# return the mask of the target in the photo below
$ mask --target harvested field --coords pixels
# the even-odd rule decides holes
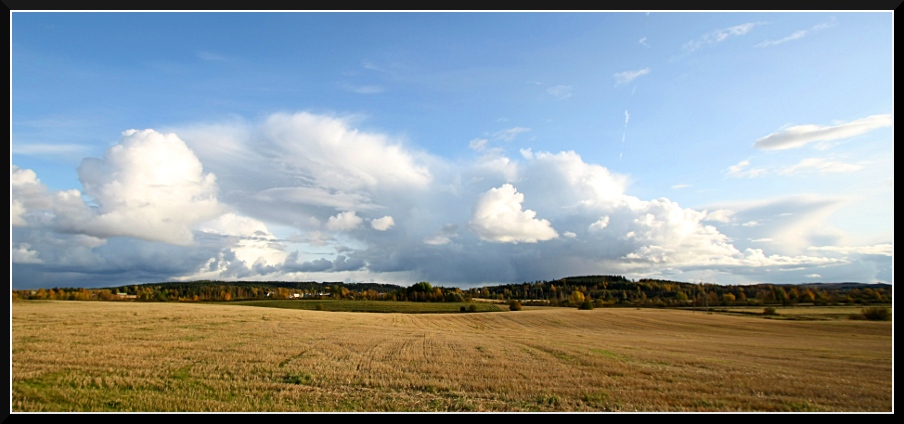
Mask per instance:
[[[892,322],[857,321],[787,321],[748,316],[653,309],[603,309],[527,308],[519,312],[448,314],[415,314],[331,312],[214,304],[26,301],[12,303],[12,411],[881,411],[892,412]]]

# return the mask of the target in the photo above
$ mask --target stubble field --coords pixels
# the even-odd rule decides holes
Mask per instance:
[[[209,304],[27,301],[12,304],[12,411],[881,411],[892,412],[892,323],[863,321],[789,321],[678,310],[527,308],[518,312],[450,314],[414,314],[333,312]]]

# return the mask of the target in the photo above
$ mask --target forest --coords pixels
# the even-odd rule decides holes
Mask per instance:
[[[134,284],[103,288],[58,288],[12,291],[12,300],[44,299],[63,300],[214,302],[263,299],[338,299],[431,302],[467,302],[477,299],[506,301],[517,300],[525,305],[576,306],[589,301],[596,307],[699,307],[813,304],[822,305],[878,304],[892,302],[892,286],[887,284],[837,283],[722,285],[711,283],[692,283],[652,279],[630,280],[623,276],[607,275],[569,277],[547,281],[539,281],[468,288],[434,286],[428,282],[418,282],[408,287],[375,283],[223,281],[166,282],[143,284]]]

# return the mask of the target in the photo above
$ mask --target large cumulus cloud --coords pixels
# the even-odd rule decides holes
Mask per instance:
[[[215,217],[223,212],[217,200],[217,188],[215,175],[204,172],[201,163],[189,148],[174,134],[164,134],[151,130],[130,130],[123,133],[120,142],[107,150],[103,158],[88,158],[82,161],[77,173],[84,191],[70,190],[51,193],[40,182],[34,172],[13,166],[11,170],[11,223],[17,226],[33,225],[50,227],[58,231],[102,238],[125,236],[180,245],[190,245],[193,240],[192,226],[200,222]]]
[[[493,188],[484,193],[478,198],[473,217],[470,223],[471,226],[481,239],[494,242],[515,243],[522,242],[533,243],[558,237],[558,233],[552,228],[549,221],[535,218],[536,214],[533,210],[522,210],[524,195],[520,193],[510,184],[505,184],[497,188]]]
[[[223,211],[217,201],[217,188],[215,175],[204,172],[200,161],[177,135],[160,133],[153,130],[130,130],[123,133],[122,141],[108,150],[102,159],[85,159],[77,171],[85,194],[97,204],[96,215],[86,222],[75,220],[67,222],[71,229],[100,237],[125,236],[184,245],[191,243],[193,239],[191,228],[194,224],[219,215]]]

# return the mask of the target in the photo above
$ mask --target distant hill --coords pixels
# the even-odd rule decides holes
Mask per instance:
[[[838,283],[803,283],[797,284],[794,286],[820,289],[865,289],[863,288],[880,289],[891,288],[892,285],[883,283],[866,283],[844,282]]]

